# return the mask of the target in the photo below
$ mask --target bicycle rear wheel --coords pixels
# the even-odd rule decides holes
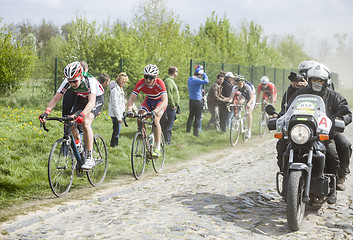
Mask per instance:
[[[260,124],[259,129],[260,127],[260,133],[261,137],[264,137],[267,131],[267,116],[265,112],[262,112],[261,117]]]
[[[230,131],[230,143],[233,147],[234,146],[237,144],[239,138],[240,130],[240,124],[239,120],[238,120],[234,118],[232,118],[231,126]]]
[[[91,185],[95,187],[99,185],[104,181],[107,171],[108,162],[107,147],[103,137],[99,134],[95,134],[94,137],[93,145],[92,156],[95,161],[95,165],[91,170],[86,173],[89,181]]]
[[[152,158],[152,164],[155,172],[157,173],[161,171],[164,165],[165,159],[165,142],[163,133],[161,133],[161,140],[160,144],[161,154],[158,158]]]
[[[61,138],[54,143],[50,152],[48,163],[48,178],[50,187],[53,193],[58,197],[60,197],[68,193],[73,181],[74,171],[74,158],[72,149],[70,145],[67,141]]]
[[[131,153],[131,157],[132,171],[134,176],[137,180],[141,178],[143,175],[145,169],[146,159],[146,145],[142,132],[136,132],[133,141]]]

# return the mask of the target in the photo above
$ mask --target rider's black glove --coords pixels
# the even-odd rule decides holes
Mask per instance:
[[[39,119],[41,123],[44,123],[46,118],[49,116],[51,109],[49,108],[47,108],[44,113],[39,116]]]

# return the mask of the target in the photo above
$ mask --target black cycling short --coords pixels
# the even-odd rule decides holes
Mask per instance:
[[[73,111],[71,112],[76,113],[82,111],[86,106],[88,102],[88,99],[77,96],[75,103],[73,107]],[[92,110],[91,111],[94,115],[94,117],[96,117],[100,111],[103,106],[104,100],[104,96],[102,95],[96,97],[96,103]]]

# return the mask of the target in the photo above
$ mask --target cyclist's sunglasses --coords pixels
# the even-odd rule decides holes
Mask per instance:
[[[68,79],[68,82],[71,83],[75,83],[79,80],[76,76],[76,78],[70,79]]]
[[[316,83],[317,82],[321,84],[322,84],[326,81],[325,80],[318,78],[309,78],[310,81]]]
[[[154,76],[144,75],[144,78],[147,80],[153,80],[155,77]]]

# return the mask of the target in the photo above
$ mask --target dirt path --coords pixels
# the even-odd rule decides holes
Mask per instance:
[[[353,239],[353,186],[347,184],[347,190],[338,194],[338,203],[330,206],[326,205],[317,212],[308,212],[300,231],[291,233],[286,224],[285,205],[275,190],[276,157],[275,146],[276,140],[268,137],[266,141],[256,136],[246,143],[241,143],[235,147],[205,155],[196,157],[188,162],[166,167],[160,175],[152,173],[152,166],[147,166],[151,173],[138,182],[131,177],[119,179],[109,184],[109,187],[100,190],[82,200],[72,200],[23,215],[1,224],[4,239],[169,239]],[[346,136],[353,142],[352,128],[348,128]],[[349,176],[347,182],[352,182],[352,176]]]

